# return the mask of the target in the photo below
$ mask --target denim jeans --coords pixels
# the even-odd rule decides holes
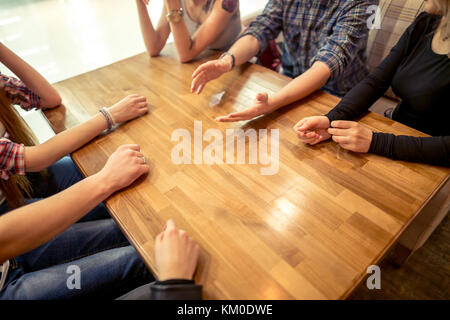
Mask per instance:
[[[28,252],[13,259],[4,288],[0,293],[0,299],[56,299],[87,298],[114,299],[137,287],[153,280],[151,273],[147,270],[134,248],[130,245],[118,227],[110,217],[105,207],[101,203],[83,218],[52,240]],[[56,163],[49,168],[49,178],[44,180],[31,177],[35,198],[27,199],[27,203],[38,201],[53,194],[69,187],[83,178],[70,158],[66,157]],[[10,210],[4,203],[0,208],[0,214]]]

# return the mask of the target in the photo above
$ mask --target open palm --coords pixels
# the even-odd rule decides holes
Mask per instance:
[[[229,114],[229,115],[216,118],[217,121],[222,122],[232,122],[248,120],[252,119],[265,113],[270,112],[270,106],[268,102],[268,93],[259,93],[254,101],[254,105],[249,108],[242,111]]]

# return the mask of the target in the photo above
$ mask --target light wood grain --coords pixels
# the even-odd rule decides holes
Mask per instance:
[[[67,108],[65,117],[57,116],[58,110],[52,111],[54,118],[65,119],[67,127],[86,119],[103,106],[112,104],[129,93],[145,94],[151,106],[149,114],[123,125],[115,131],[99,138],[72,155],[84,175],[91,175],[101,169],[109,155],[121,144],[138,143],[151,164],[151,173],[128,188],[108,199],[105,203],[113,216],[149,267],[154,270],[153,249],[154,237],[159,233],[167,219],[171,218],[198,241],[202,250],[196,281],[204,285],[204,298],[216,299],[338,299],[347,297],[366,275],[366,267],[379,262],[414,217],[448,178],[450,169],[396,161],[369,154],[360,155],[345,151],[331,141],[312,147],[300,143],[291,127],[303,117],[324,114],[340,100],[336,97],[320,92],[270,115],[251,121],[233,124],[216,123],[214,118],[249,106],[257,92],[275,93],[288,82],[287,78],[256,65],[245,65],[209,84],[201,96],[189,93],[192,73],[201,61],[183,65],[176,62],[169,47],[158,59],[142,54],[56,84]],[[192,133],[194,120],[202,121],[203,129],[216,128],[223,132],[228,128],[280,129],[280,167],[277,175],[261,176],[258,165],[175,165],[171,160],[171,150],[178,143],[170,140],[174,129],[184,128]],[[399,134],[424,135],[412,129],[372,113],[362,118],[361,122],[372,130]],[[222,103],[210,108],[212,96],[225,90]]]

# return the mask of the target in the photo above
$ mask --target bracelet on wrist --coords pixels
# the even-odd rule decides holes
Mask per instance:
[[[112,122],[108,114],[105,110],[105,108],[100,109],[99,111],[105,118],[106,119],[108,128],[106,129],[109,131],[111,131],[113,124],[112,126]]]
[[[234,54],[233,54],[229,52],[225,52],[218,58],[221,59],[226,56],[228,55],[229,56],[232,58],[232,65],[230,70],[232,70],[235,66],[235,58]]]
[[[110,110],[110,108],[104,108],[104,109],[107,113],[110,118],[112,125],[113,126],[117,125],[116,124],[116,122]]]

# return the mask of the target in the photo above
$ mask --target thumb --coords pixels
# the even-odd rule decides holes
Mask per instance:
[[[298,130],[303,131],[305,131],[311,129],[313,127],[313,123],[312,123],[311,119],[304,119],[303,123],[298,127]]]
[[[266,93],[258,93],[256,97],[256,100],[259,102],[266,102],[268,99],[268,94]]]
[[[176,225],[173,219],[169,219],[166,224],[166,230],[176,229]]]

